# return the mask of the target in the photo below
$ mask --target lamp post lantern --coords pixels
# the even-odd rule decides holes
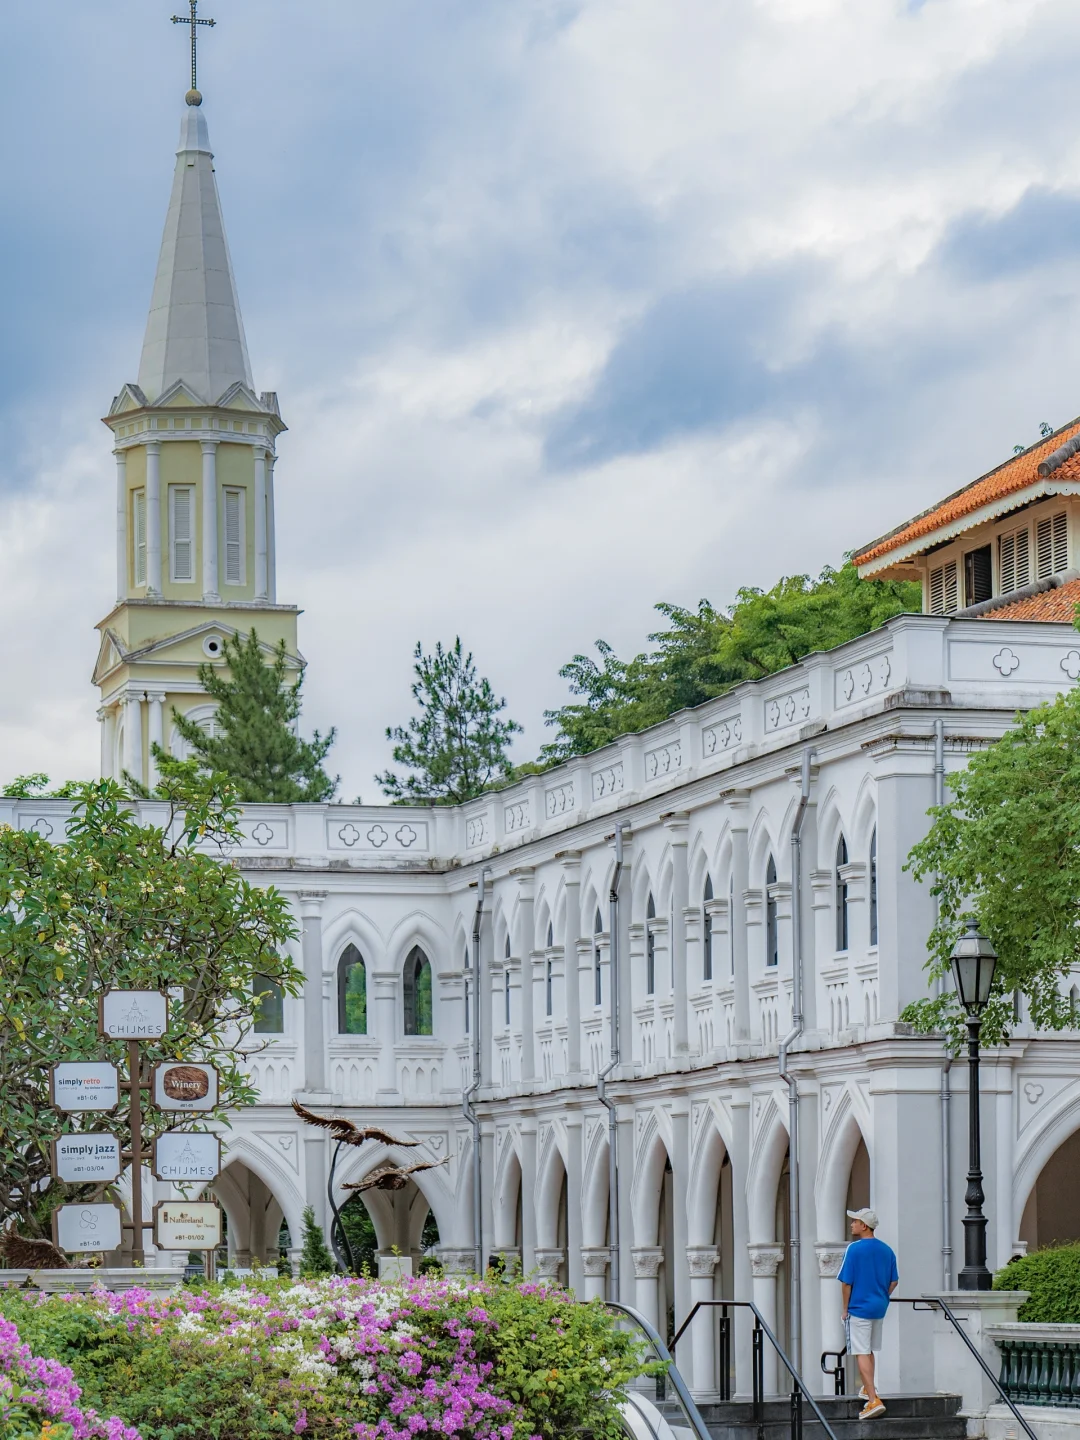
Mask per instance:
[[[987,1266],[986,1218],[983,1212],[984,1196],[981,1154],[979,1079],[979,1050],[982,1013],[990,997],[997,957],[991,942],[979,933],[975,919],[969,916],[967,931],[956,943],[950,958],[956,992],[967,1014],[969,1083],[969,1164],[965,1197],[968,1210],[964,1218],[965,1264],[958,1277],[959,1289],[979,1291],[992,1289],[992,1275]]]

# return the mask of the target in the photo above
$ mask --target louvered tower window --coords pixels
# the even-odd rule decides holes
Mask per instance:
[[[929,610],[931,614],[946,614],[954,612],[958,607],[958,582],[957,565],[954,560],[944,565],[931,570],[929,577]]]
[[[1037,578],[1044,579],[1063,572],[1068,568],[1068,528],[1066,512],[1062,512],[1039,521],[1036,527],[1036,562]]]
[[[171,577],[174,582],[190,582],[194,579],[193,491],[190,487],[169,486],[171,552],[172,558]]]
[[[1000,537],[999,542],[999,594],[1007,594],[1028,584],[1031,578],[1030,571],[1030,542],[1029,531],[1025,528]]]
[[[225,564],[225,583],[233,585],[243,585],[245,581],[244,568],[244,491],[239,489],[225,489],[224,494]]]
[[[147,518],[145,489],[140,489],[133,492],[133,522],[134,584],[138,587],[147,585]]]

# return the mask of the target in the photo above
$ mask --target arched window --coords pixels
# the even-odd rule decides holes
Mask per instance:
[[[465,974],[464,1001],[465,1005],[464,1014],[464,1034],[469,1035],[471,1028],[471,992],[470,977],[471,961],[469,947],[467,942],[464,949],[463,970]]]
[[[713,977],[713,927],[712,916],[707,907],[709,902],[714,898],[712,882],[710,876],[706,873],[703,895],[703,918],[702,922],[703,948],[703,979],[710,982]]]
[[[841,833],[837,845],[834,877],[835,895],[836,951],[845,953],[849,947],[849,917],[848,884],[841,870],[848,864],[848,851],[845,838]]]
[[[504,1023],[507,1028],[511,1025],[511,979],[509,965],[504,970]]]
[[[363,958],[355,945],[350,943],[343,952],[338,962],[338,1033],[344,1035],[363,1035],[367,1033],[366,967]]]
[[[777,873],[774,858],[770,855],[768,861],[766,875],[766,966],[778,966],[779,957],[778,940],[777,906],[775,889],[777,882]]]
[[[545,1014],[550,1018],[553,1014],[553,962],[550,957],[546,959],[545,970]]]
[[[735,976],[735,956],[734,933],[735,927],[734,904],[734,879],[733,874],[729,879],[728,933],[729,947],[730,975]]]
[[[253,1028],[256,1034],[284,1034],[284,993],[280,984],[271,977],[256,974],[252,978],[252,993],[258,1001]]]
[[[656,911],[653,897],[651,892],[648,897],[646,913],[646,994],[651,995],[655,993],[655,933],[651,922],[655,919]]]
[[[404,989],[404,1034],[409,1035],[429,1036],[433,1034],[433,1013],[432,976],[430,964],[424,951],[418,946],[412,949],[406,959],[403,973]]]
[[[548,948],[552,947],[554,942],[553,935],[553,924],[549,921],[547,931],[546,944]]]
[[[599,939],[594,938],[593,954],[594,966],[594,1005],[598,1007],[602,1005],[602,986],[601,949]],[[603,929],[602,917],[598,906],[595,913],[594,924],[594,936],[599,937]]]
[[[510,935],[508,930],[505,942],[504,956],[507,961],[511,958],[511,942]]]
[[[869,944],[875,947],[878,943],[878,905],[877,882],[877,838],[875,826],[871,838],[869,856]]]

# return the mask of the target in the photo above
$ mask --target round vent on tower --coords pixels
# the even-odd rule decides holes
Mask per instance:
[[[214,634],[205,636],[203,643],[203,648],[206,655],[212,659],[220,658],[224,650],[224,643],[221,636]]]

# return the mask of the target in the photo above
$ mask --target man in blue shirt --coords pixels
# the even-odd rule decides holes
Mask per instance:
[[[882,1323],[892,1294],[898,1283],[897,1261],[893,1250],[875,1236],[879,1218],[872,1209],[864,1208],[846,1212],[851,1221],[852,1243],[848,1246],[838,1278],[842,1287],[848,1353],[856,1356],[862,1384],[861,1395],[867,1400],[859,1419],[873,1418],[885,1414],[885,1407],[875,1389],[875,1353],[881,1349]]]

